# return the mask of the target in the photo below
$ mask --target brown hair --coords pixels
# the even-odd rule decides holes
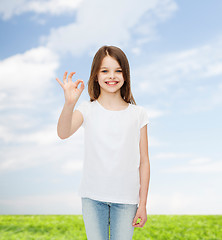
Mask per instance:
[[[95,100],[99,97],[100,93],[100,88],[99,84],[97,80],[97,75],[99,71],[103,58],[109,55],[110,56],[114,58],[119,64],[122,69],[123,79],[124,77],[124,83],[120,90],[121,94],[121,96],[125,102],[137,105],[132,94],[131,89],[130,76],[130,72],[129,63],[125,54],[120,48],[113,46],[102,46],[96,53],[93,59],[90,76],[88,83],[88,91],[90,98],[91,102]]]

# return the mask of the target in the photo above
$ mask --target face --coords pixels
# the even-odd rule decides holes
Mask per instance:
[[[102,91],[111,92],[116,92],[121,90],[119,89],[123,86],[124,82],[123,73],[122,75],[122,70],[118,62],[113,58],[109,56],[105,56],[103,60],[100,67],[99,71],[97,75],[98,79],[98,82],[100,86],[100,90]]]

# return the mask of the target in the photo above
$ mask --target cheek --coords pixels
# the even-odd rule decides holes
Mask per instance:
[[[105,79],[105,75],[101,74],[98,74],[97,77],[98,81],[103,81]]]
[[[97,74],[97,78],[98,80],[101,79],[101,74]]]

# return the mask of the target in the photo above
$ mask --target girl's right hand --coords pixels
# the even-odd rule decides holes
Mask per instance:
[[[66,78],[68,72],[66,71],[63,77],[63,84],[57,77],[56,79],[63,89],[64,91],[65,99],[65,103],[68,104],[76,104],[81,94],[84,89],[84,84],[83,80],[79,79],[77,81],[73,82],[72,81],[72,77],[75,73],[76,72],[71,72],[68,77],[68,82]],[[81,81],[81,85],[79,89],[78,90],[78,86]]]

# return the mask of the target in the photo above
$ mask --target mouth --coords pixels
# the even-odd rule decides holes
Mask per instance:
[[[110,86],[114,86],[118,84],[118,81],[109,81],[104,83],[106,83],[106,84]]]

